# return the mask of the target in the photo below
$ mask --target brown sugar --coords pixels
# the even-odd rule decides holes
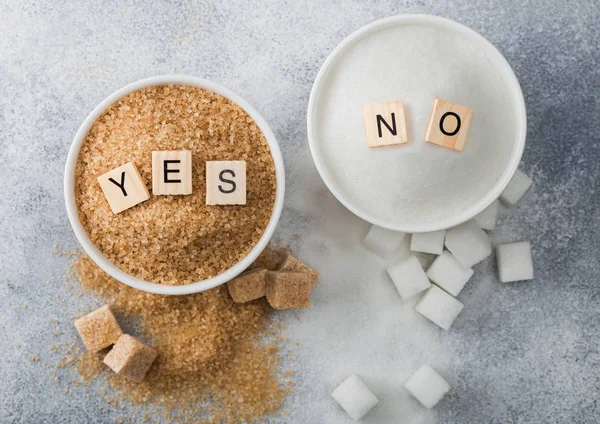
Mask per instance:
[[[141,382],[144,378],[158,354],[156,350],[134,337],[124,333],[117,341],[113,347],[104,359],[104,363],[116,373],[136,382]]]
[[[101,355],[89,355],[86,351],[74,362],[85,380],[100,384],[94,377],[100,375],[106,378],[112,388],[107,395],[136,403],[142,416],[149,411],[163,410],[167,421],[186,422],[216,422],[223,423],[254,422],[280,410],[287,393],[291,392],[292,374],[281,371],[280,327],[266,301],[262,299],[244,304],[234,304],[225,285],[202,293],[183,296],[162,296],[138,291],[113,279],[101,270],[87,257],[83,255],[73,263],[75,274],[83,288],[105,298],[120,315],[123,326],[136,326],[136,335],[149,342],[159,354],[142,383],[131,381],[118,374],[104,372]],[[280,255],[267,248],[260,261]]]
[[[242,274],[227,283],[228,290],[234,302],[239,303],[243,303],[255,300],[265,296],[265,290],[266,276],[269,271],[265,269],[254,269]]]
[[[283,261],[279,267],[279,271],[288,272],[301,272],[309,274],[311,276],[313,288],[315,286],[320,276],[319,272],[315,270],[291,255],[288,254]]]
[[[274,161],[265,138],[256,124],[242,108],[216,93],[194,87],[181,85],[150,86],[125,96],[108,108],[91,127],[81,147],[76,168],[76,182],[75,193],[80,220],[92,241],[110,261],[122,270],[140,279],[168,285],[187,284],[216,276],[244,258],[260,239],[270,219],[274,205],[276,186]],[[187,150],[192,152],[193,193],[179,197],[173,195],[155,196],[117,215],[112,212],[96,178],[133,160],[149,189],[152,181],[152,151]],[[244,161],[247,165],[247,205],[206,206],[205,161]]]
[[[313,285],[313,280],[310,274],[299,272],[269,272],[266,287],[266,297],[270,305],[276,309],[304,309],[310,307],[310,295]]]
[[[122,334],[121,328],[112,310],[108,305],[105,305],[74,321],[74,324],[78,331],[87,349],[93,351],[99,351],[115,343]]]

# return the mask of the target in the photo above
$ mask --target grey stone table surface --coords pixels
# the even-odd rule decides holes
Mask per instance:
[[[78,297],[64,286],[68,260],[52,253],[78,248],[64,210],[62,184],[64,162],[72,137],[88,113],[106,96],[128,83],[152,75],[178,73],[206,77],[233,89],[263,113],[281,143],[288,177],[286,206],[276,236],[293,247],[297,254],[322,271],[323,277],[314,294],[313,307],[297,321],[290,318],[286,333],[294,342],[296,393],[286,401],[291,415],[270,421],[314,423],[349,422],[328,394],[346,376],[356,371],[381,400],[363,422],[442,423],[592,423],[600,421],[600,263],[600,25],[599,1],[514,0],[394,1],[253,2],[161,1],[150,2],[108,1],[77,2],[60,0],[36,2],[10,0],[0,4],[0,160],[2,167],[0,198],[0,421],[30,423],[65,422],[112,422],[130,411],[106,409],[103,398],[92,390],[74,388],[69,370],[59,370],[55,381],[50,371],[60,359],[48,346],[72,340],[72,319],[84,305],[96,306],[100,301],[89,296]],[[378,260],[359,246],[369,226],[342,208],[323,185],[310,158],[304,117],[312,83],[327,54],[347,35],[375,19],[403,13],[429,13],[455,19],[480,32],[500,49],[514,69],[522,85],[528,111],[528,137],[522,167],[536,183],[515,209],[501,208],[499,225],[492,235],[494,243],[517,240],[532,241],[536,278],[529,282],[504,285],[498,282],[493,257],[475,267],[476,275],[459,297],[466,306],[449,333],[443,332],[414,313],[412,302],[401,303]],[[425,361],[443,373],[454,388],[434,410],[425,410],[402,389],[402,382]]]

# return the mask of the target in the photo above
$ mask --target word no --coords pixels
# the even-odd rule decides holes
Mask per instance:
[[[425,135],[425,141],[459,151],[463,150],[472,116],[472,110],[468,107],[435,98],[433,109]],[[365,124],[367,143],[369,147],[378,147],[404,144],[408,142],[404,108],[402,100],[391,102],[365,105],[363,109]]]

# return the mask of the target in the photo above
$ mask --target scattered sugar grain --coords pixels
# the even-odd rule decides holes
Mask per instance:
[[[273,319],[272,310],[264,299],[244,304],[237,304],[232,301],[226,287],[222,286],[205,292],[184,296],[163,296],[137,291],[113,279],[102,271],[86,255],[82,255],[72,264],[78,279],[84,289],[106,298],[127,323],[137,325],[140,337],[149,342],[160,354],[142,383],[133,382],[109,371],[102,363],[102,352],[95,357],[80,351],[74,342],[68,361],[63,360],[63,366],[78,364],[79,371],[89,380],[103,374],[109,382],[111,389],[107,394],[116,392],[122,399],[138,405],[138,412],[157,411],[168,419],[183,422],[213,422],[234,423],[242,421],[252,422],[277,413],[286,395],[293,390],[285,384],[291,379],[282,375],[280,347],[282,325]],[[263,261],[285,254],[282,248],[273,253],[268,248],[261,257]]]

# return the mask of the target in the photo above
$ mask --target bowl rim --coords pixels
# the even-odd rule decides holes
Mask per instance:
[[[310,93],[307,115],[307,132],[312,157],[318,172],[327,187],[340,203],[357,216],[372,224],[386,229],[408,233],[418,233],[442,230],[459,225],[473,218],[497,199],[509,183],[518,167],[524,151],[527,129],[527,121],[525,101],[519,82],[511,66],[497,48],[483,36],[471,28],[452,20],[432,15],[420,14],[405,14],[377,20],[359,29],[347,37],[329,54],[318,73]],[[507,86],[516,102],[514,106],[517,110],[516,119],[517,136],[510,159],[498,181],[487,194],[471,207],[456,215],[447,217],[437,222],[407,225],[402,223],[393,223],[355,205],[345,197],[342,190],[330,175],[325,164],[320,155],[318,147],[319,143],[316,134],[316,104],[323,90],[323,82],[330,69],[352,44],[371,33],[396,25],[424,25],[436,28],[449,29],[471,38],[484,48],[506,80]]]
[[[276,228],[283,208],[285,192],[285,174],[283,158],[275,135],[262,115],[244,99],[226,87],[206,79],[184,75],[172,74],[174,75],[162,75],[144,78],[124,86],[107,97],[91,111],[78,130],[70,147],[65,166],[64,183],[64,197],[68,217],[76,237],[86,253],[101,269],[117,280],[131,287],[150,293],[168,295],[182,295],[200,292],[214,288],[231,280],[250,266],[268,244]],[[126,273],[108,260],[90,239],[79,219],[75,195],[75,172],[79,152],[84,139],[94,122],[108,107],[127,94],[151,86],[169,84],[188,85],[210,90],[227,98],[244,109],[256,123],[264,135],[269,146],[274,161],[276,178],[276,195],[272,213],[268,224],[258,242],[243,259],[230,268],[214,277],[185,285],[164,285],[143,280]]]

